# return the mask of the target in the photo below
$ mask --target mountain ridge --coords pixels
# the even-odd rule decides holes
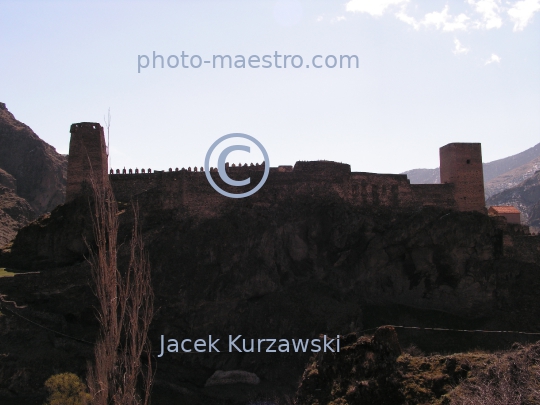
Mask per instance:
[[[523,181],[531,177],[536,171],[540,169],[540,142],[532,147],[524,151],[514,155],[483,164],[485,189],[486,199],[506,189],[517,185]],[[440,183],[439,168],[431,169],[420,168],[406,171],[402,173],[407,175],[412,184],[436,184]]]

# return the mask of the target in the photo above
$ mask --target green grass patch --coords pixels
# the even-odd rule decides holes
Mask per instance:
[[[5,268],[0,268],[0,278],[3,277],[12,277],[16,274],[15,273],[7,271]]]

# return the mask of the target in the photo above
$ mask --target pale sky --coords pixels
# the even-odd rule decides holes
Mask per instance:
[[[240,132],[253,136],[265,146],[272,166],[293,164],[298,160],[333,160],[351,164],[353,170],[394,174],[417,167],[438,167],[438,148],[450,142],[481,142],[485,163],[514,154],[540,143],[540,0],[456,0],[246,1],[58,1],[0,0],[0,99],[15,116],[61,153],[68,153],[70,123],[85,121],[104,123],[104,115],[111,109],[110,146],[112,167],[163,169],[203,165],[206,152],[213,142],[227,133]],[[212,68],[212,63],[197,68],[167,67],[184,52],[190,58],[195,54],[210,62],[215,54],[244,55],[246,68]],[[250,55],[275,55],[301,55],[302,67],[272,68],[252,68],[246,65]],[[330,55],[357,55],[359,68],[325,68],[323,59]],[[138,72],[139,55],[153,55],[164,55],[164,68],[158,63]],[[236,151],[231,159],[242,163],[262,160]],[[323,68],[306,67],[317,54]]]

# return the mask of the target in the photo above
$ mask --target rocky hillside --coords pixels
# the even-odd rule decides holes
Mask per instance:
[[[299,386],[297,398],[298,404],[338,404],[342,405],[365,404],[390,405],[415,405],[420,404],[447,405],[539,404],[540,400],[540,371],[537,366],[540,360],[540,342],[526,346],[516,343],[507,351],[491,353],[482,351],[426,356],[412,346],[402,352],[396,331],[389,325],[376,330],[373,336],[358,337],[355,333],[342,338],[343,352],[314,356],[307,366]]]
[[[540,169],[533,176],[513,187],[507,189],[500,193],[493,196],[486,201],[486,205],[512,205],[518,208],[522,214],[522,221],[536,228],[540,228]]]
[[[209,335],[226,340],[229,335],[241,335],[247,339],[281,338],[312,339],[321,335],[345,335],[385,324],[476,329],[539,330],[540,237],[524,235],[495,218],[478,213],[462,213],[429,208],[413,212],[362,209],[349,205],[341,199],[302,194],[285,201],[278,199],[259,204],[229,199],[223,209],[210,218],[193,218],[187,210],[155,210],[155,199],[162,198],[151,190],[139,195],[144,237],[151,264],[157,311],[150,333],[154,348],[159,351],[161,334],[171,338],[202,338]],[[66,335],[92,343],[96,332],[93,297],[83,236],[91,243],[91,221],[86,200],[76,200],[59,207],[21,230],[12,245],[0,253],[0,266],[23,272],[13,277],[0,277],[0,290],[6,301],[15,301],[19,307],[2,303],[0,323],[0,402],[23,404],[43,402],[43,381],[53,373],[71,371],[83,376],[92,352],[87,345]],[[224,352],[195,354],[167,353],[158,361],[153,403],[214,404],[247,404],[294,394],[311,353]],[[493,348],[508,347],[514,340],[514,336],[405,333],[399,337],[405,347],[413,342],[425,351],[459,351],[477,347]],[[218,370],[254,373],[261,383],[208,386],[207,381]],[[127,202],[121,206],[119,241],[128,241],[132,223],[131,207]],[[125,242],[120,250],[120,266],[125,266],[129,250]],[[370,350],[378,344],[376,340],[365,346]],[[40,328],[20,316],[50,329]],[[388,393],[395,391],[389,379]]]
[[[13,114],[8,111],[4,103],[0,103],[0,186],[4,187],[0,197],[0,246],[12,239],[19,228],[35,217],[51,210],[59,204],[64,203],[67,163],[67,158],[57,153],[54,148],[42,140],[27,126],[14,118]]]
[[[540,155],[525,164],[504,173],[496,177],[489,180],[485,183],[486,195],[488,198],[508,189],[516,187],[521,183],[530,178],[538,171],[540,170]]]
[[[0,185],[0,246],[4,246],[14,238],[18,229],[27,224],[31,220],[35,219],[35,214],[33,210],[27,202],[16,194],[13,189]]]
[[[5,245],[15,237],[17,230],[24,226],[31,220],[35,219],[35,212],[29,205],[27,201],[20,197],[16,193],[17,183],[15,178],[0,168],[0,247]]]
[[[516,155],[483,164],[486,199],[508,188],[514,187],[534,174],[540,167],[540,143]],[[415,169],[405,172],[412,184],[435,184],[440,183],[439,167],[435,169]]]

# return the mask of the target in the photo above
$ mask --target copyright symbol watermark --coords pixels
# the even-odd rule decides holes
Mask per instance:
[[[250,196],[257,192],[264,184],[268,177],[270,169],[270,164],[268,154],[266,150],[260,142],[252,136],[241,133],[231,133],[221,137],[212,144],[207,153],[205,158],[204,167],[206,177],[211,186],[218,192],[223,195],[230,198],[242,198]],[[264,158],[264,173],[262,178],[258,184],[252,189],[244,193],[237,194],[228,192],[220,188],[215,182],[211,175],[210,168],[210,160],[213,152],[218,145],[231,138],[241,138],[249,140],[258,147]],[[243,145],[234,145],[224,148],[219,155],[217,168],[219,176],[225,183],[231,186],[238,187],[245,186],[251,183],[251,177],[243,180],[235,180],[230,178],[226,171],[226,160],[229,154],[234,151],[239,151],[250,152],[250,147]]]

